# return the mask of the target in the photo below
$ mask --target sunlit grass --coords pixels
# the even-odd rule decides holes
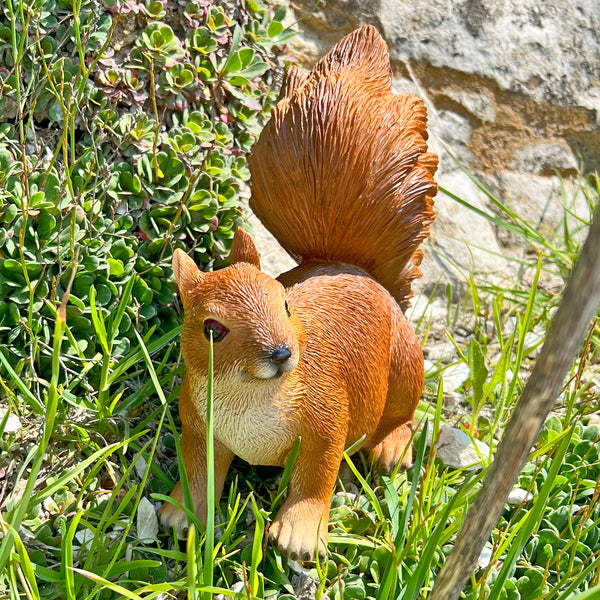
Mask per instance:
[[[126,352],[116,347],[122,321],[139,319],[130,306],[137,279],[134,273],[121,291],[116,310],[109,312],[98,301],[98,291],[91,286],[88,306],[67,293],[64,303],[89,313],[100,352],[87,359],[58,298],[46,302],[56,319],[48,349],[32,325],[37,309],[34,284],[28,279],[27,323],[31,341],[27,368],[40,377],[26,376],[23,360],[15,367],[8,358],[12,348],[0,348],[0,384],[9,411],[0,424],[0,598],[99,600],[118,598],[213,598],[216,594],[240,598],[293,598],[296,571],[314,580],[315,598],[350,599],[426,598],[486,472],[445,468],[436,455],[435,441],[442,424],[459,426],[494,449],[517,401],[559,296],[540,284],[545,275],[568,276],[599,193],[597,177],[581,178],[573,194],[584,194],[589,214],[575,214],[574,199],[563,189],[564,217],[557,231],[539,230],[473,177],[489,202],[489,211],[473,207],[456,191],[443,190],[438,202],[457,202],[517,237],[530,252],[515,260],[519,275],[501,286],[474,273],[464,273],[460,299],[451,285],[439,286],[428,302],[441,298],[446,303],[443,323],[432,323],[424,313],[408,313],[425,346],[441,329],[470,375],[458,391],[459,406],[451,411],[444,406],[444,375],[450,365],[440,360],[427,373],[426,392],[417,412],[412,469],[382,477],[361,454],[344,457],[353,481],[341,480],[331,501],[329,554],[322,562],[302,568],[281,556],[267,542],[268,525],[282,503],[301,439],[296,444],[284,470],[252,468],[238,461],[229,475],[222,499],[208,485],[209,521],[205,529],[193,514],[180,446],[177,400],[183,367],[179,349],[180,327],[159,335],[153,330],[137,334]],[[600,328],[595,322],[556,408],[520,477],[519,486],[533,498],[517,506],[507,506],[489,543],[490,557],[472,576],[464,598],[514,600],[583,600],[600,595],[600,487],[598,371]],[[160,532],[148,540],[140,538],[145,505],[163,503],[181,475],[191,535],[182,543],[170,532]],[[76,104],[90,72],[78,30],[74,50],[81,63],[69,97],[54,88],[64,125],[58,150],[71,187],[74,172]],[[16,47],[16,9],[27,15],[24,3],[8,2],[14,24],[10,42],[17,57],[24,50]],[[19,416],[25,427],[13,434],[5,431],[9,412]],[[39,373],[41,355],[51,355],[51,376],[47,382]],[[76,256],[74,225],[61,241]],[[213,423],[207,414],[210,465]],[[22,252],[18,264],[27,279],[27,258]],[[21,207],[24,224],[30,217],[28,206]],[[542,332],[533,346],[528,334]],[[427,447],[427,431],[431,431],[433,449]],[[21,121],[25,141],[27,122]]]
[[[10,490],[1,514],[0,587],[11,598],[164,598],[165,592],[176,597],[207,598],[217,595],[245,598],[292,597],[295,567],[267,544],[266,529],[282,501],[294,458],[293,454],[285,471],[267,470],[267,480],[240,464],[230,473],[223,498],[217,499],[209,485],[208,496],[219,518],[204,528],[190,512],[190,536],[184,545],[166,531],[151,541],[137,539],[138,511],[141,500],[164,501],[183,467],[175,402],[181,368],[175,331],[151,342],[141,337],[126,357],[112,355],[111,339],[128,302],[125,294],[116,314],[107,319],[96,306],[94,323],[104,349],[102,375],[88,385],[97,387],[96,405],[69,396],[70,380],[61,373],[61,341],[69,325],[57,318],[53,359],[55,377],[41,397],[32,392],[13,370],[9,375],[21,416],[43,433],[6,475],[26,485]],[[424,426],[432,430],[434,442],[440,425],[451,418],[444,407],[443,377],[446,366],[440,363],[428,377],[428,391],[418,411],[414,466],[407,472],[380,477],[360,455],[346,456],[356,487],[332,497],[329,553],[325,560],[304,572],[315,581],[316,598],[425,598],[486,472],[445,469],[427,447]],[[598,400],[590,385],[590,359],[598,354],[598,324],[594,326],[557,407],[521,476],[520,484],[534,499],[519,506],[507,506],[490,543],[490,559],[473,576],[464,597],[493,599],[542,598],[563,600],[600,583],[600,498],[597,424],[585,425],[589,416],[598,413]],[[448,294],[447,336],[471,374],[462,390],[464,423],[492,448],[496,445],[521,390],[532,360],[525,338],[532,329],[547,326],[549,311],[539,305],[552,300],[535,284],[542,269],[553,269],[554,254],[546,251],[532,263],[534,282],[511,296],[481,286],[475,277],[468,279],[468,302],[455,306]],[[452,332],[465,314],[473,318],[473,332],[467,341]],[[26,431],[2,439],[3,453],[14,453]],[[90,421],[68,419],[73,410],[92,416]],[[514,328],[505,332],[507,315],[515,315]],[[208,418],[208,435],[212,440],[212,419]],[[482,322],[486,313],[494,328]],[[564,252],[556,268],[563,268]],[[417,318],[423,331],[425,318]]]

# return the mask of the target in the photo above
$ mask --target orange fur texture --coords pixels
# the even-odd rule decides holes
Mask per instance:
[[[420,98],[392,94],[387,46],[373,27],[366,26],[345,37],[308,74],[294,68],[287,71],[279,103],[251,155],[252,209],[300,265],[276,280],[261,272],[258,252],[251,237],[240,228],[235,232],[229,268],[204,274],[181,249],[174,252],[173,268],[185,312],[181,343],[187,370],[181,392],[182,447],[195,510],[201,520],[206,520],[205,414],[209,331],[214,337],[214,369],[215,494],[220,495],[231,460],[237,455],[252,464],[283,465],[297,437],[301,436],[300,450],[291,475],[288,497],[271,524],[269,536],[282,552],[305,561],[325,552],[330,498],[345,448],[365,435],[364,445],[384,471],[411,462],[410,438],[413,414],[423,387],[423,355],[418,341],[403,312],[410,296],[411,280],[419,275],[420,245],[433,219],[434,174],[438,159],[426,147],[426,110]],[[162,522],[183,534],[187,524],[184,513],[168,502],[161,509]],[[183,494],[179,483],[171,496],[182,503]]]

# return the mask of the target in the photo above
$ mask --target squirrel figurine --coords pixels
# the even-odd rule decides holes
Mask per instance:
[[[205,422],[209,336],[214,343],[214,451],[215,495],[220,496],[230,463],[236,454],[251,464],[282,466],[299,435],[301,442],[290,480],[288,496],[269,528],[269,538],[289,557],[308,561],[325,552],[330,501],[345,448],[364,437],[362,445],[384,471],[411,464],[411,424],[424,382],[423,354],[418,340],[404,314],[422,256],[419,244],[428,236],[437,186],[434,179],[438,156],[427,151],[426,108],[417,96],[392,94],[388,48],[374,27],[366,25],[343,38],[310,72],[288,66],[277,106],[251,154],[251,209],[300,265],[276,279],[261,272],[258,252],[249,234],[237,228],[231,246],[231,265],[215,272],[202,272],[181,249],[174,252],[173,269],[184,309],[181,345],[186,368],[179,404],[182,427],[182,451],[195,511],[201,521],[206,521],[206,443]],[[160,514],[163,524],[184,534],[188,519],[174,504],[164,503]],[[184,502],[180,482],[171,497]]]

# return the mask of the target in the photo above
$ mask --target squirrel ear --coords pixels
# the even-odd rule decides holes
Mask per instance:
[[[182,299],[186,298],[189,293],[200,281],[203,275],[191,257],[180,249],[176,249],[173,254],[172,265],[174,276]]]
[[[232,265],[239,262],[245,262],[254,266],[260,270],[260,262],[259,255],[254,242],[251,237],[245,230],[240,227],[238,227],[235,232],[230,253],[230,261]]]

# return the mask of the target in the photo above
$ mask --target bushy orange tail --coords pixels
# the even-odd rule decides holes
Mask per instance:
[[[395,95],[391,93],[391,72],[387,46],[374,27],[366,26],[343,38],[309,73],[294,67],[287,70],[279,102],[252,153],[250,163],[252,191],[251,208],[287,251],[301,263],[310,260],[340,261],[361,267],[383,285],[405,307],[411,292],[411,281],[421,274],[418,267],[423,256],[418,244],[429,235],[429,225],[434,219],[432,198],[438,190],[433,175],[437,167],[437,155],[427,152],[426,109],[422,100],[415,95]]]

